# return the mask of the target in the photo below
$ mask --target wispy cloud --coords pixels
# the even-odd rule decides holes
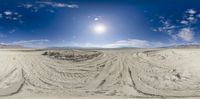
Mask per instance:
[[[197,11],[193,9],[188,9],[185,14],[183,18],[183,20],[188,21],[188,24],[193,24],[197,22],[197,17],[195,16],[197,13]]]
[[[111,48],[126,47],[150,47],[150,42],[145,40],[131,39],[127,40],[123,40],[117,41],[111,44],[107,44],[103,46],[107,48]]]
[[[161,47],[165,45],[167,45],[160,42],[153,42],[145,40],[133,39],[129,39],[127,40],[121,40],[111,43],[105,44],[101,44],[85,43],[74,43],[74,42],[70,44],[69,44],[66,46],[78,47],[91,48],[95,47],[100,48],[121,48],[128,47],[143,48],[150,48],[157,47]]]
[[[69,4],[57,2],[43,1],[45,2],[35,2],[39,4],[44,4],[45,5],[54,7],[58,8],[62,8],[66,7],[71,8],[79,8],[79,6],[75,4]]]
[[[19,21],[20,22],[22,17],[23,16],[19,13],[15,11],[6,10],[2,12],[0,12],[0,18],[2,18],[8,20]]]
[[[200,13],[198,13],[198,11],[194,9],[187,9],[183,15],[181,19],[176,19],[175,20],[175,21],[170,18],[161,16],[159,17],[161,25],[161,26],[157,28],[155,28],[151,29],[155,32],[161,32],[166,33],[170,36],[171,36],[173,40],[181,40],[185,42],[191,42],[195,41],[195,33],[194,29],[193,29],[195,25],[199,23],[200,22],[198,22]],[[179,23],[177,24],[177,20],[178,20],[180,21],[178,21]]]
[[[50,41],[46,39],[41,39],[39,40],[26,40],[18,41],[10,43],[7,44],[9,45],[20,45],[26,47],[47,47]]]
[[[189,22],[185,20],[183,20],[179,23],[187,25]]]
[[[184,41],[191,42],[194,38],[194,34],[192,30],[193,29],[187,28],[182,28],[177,35],[179,38],[180,36],[180,39]]]
[[[75,4],[71,4],[58,2],[48,1],[35,1],[37,2],[29,3],[21,3],[17,6],[20,7],[24,8],[29,9],[33,12],[37,12],[42,8],[48,7],[59,8],[79,8],[79,5]],[[52,12],[52,9],[48,10]]]

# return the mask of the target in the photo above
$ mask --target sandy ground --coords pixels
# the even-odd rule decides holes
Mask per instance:
[[[78,51],[66,50],[61,54],[69,54],[73,53],[74,54],[84,54],[78,58],[84,58],[83,56],[90,57],[88,60],[78,61],[80,62],[75,61],[58,59],[43,55],[42,54],[46,51],[39,51],[22,49],[13,50],[5,49],[0,51],[0,99],[17,99],[15,98],[24,99],[72,99],[167,99],[165,98],[176,99],[184,98],[191,99],[200,99],[200,93],[200,49],[132,49],[110,50],[96,50],[102,54],[91,58],[89,55],[91,55],[91,50],[85,51]]]

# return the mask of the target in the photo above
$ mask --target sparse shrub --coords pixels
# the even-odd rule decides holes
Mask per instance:
[[[46,55],[44,56],[48,55],[48,52],[45,52],[41,55]]]

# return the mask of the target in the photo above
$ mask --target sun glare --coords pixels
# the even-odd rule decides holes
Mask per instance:
[[[94,25],[94,30],[96,34],[102,34],[106,32],[106,26],[103,24],[98,24]]]

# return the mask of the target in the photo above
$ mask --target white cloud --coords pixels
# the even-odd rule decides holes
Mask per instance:
[[[191,22],[196,20],[195,19],[195,18],[190,16],[190,17],[187,18],[187,20]]]
[[[187,9],[189,10],[186,10],[182,17],[182,19],[175,19],[179,21],[175,21],[170,18],[166,18],[162,16],[159,17],[160,21],[160,22],[162,25],[160,27],[156,28],[156,32],[157,31],[161,32],[166,33],[170,36],[171,36],[172,40],[178,41],[176,40],[181,40],[185,42],[195,42],[195,38],[194,36],[195,34],[193,29],[198,22],[199,24],[199,21],[198,16],[200,19],[200,12],[199,14],[196,10],[192,9]],[[177,22],[180,22],[180,24],[177,24]],[[154,30],[155,32],[155,29]]]
[[[79,8],[79,6],[75,4],[67,4],[67,7],[70,8]]]
[[[198,18],[198,14],[196,10],[192,9],[190,9],[186,10],[186,13],[184,15],[183,20],[187,20],[188,22],[188,24],[195,24],[196,23],[198,19],[196,18]],[[196,16],[196,14],[197,14],[197,15]]]
[[[21,4],[17,7],[23,7],[28,9],[33,7],[33,5],[28,3],[26,4],[22,4],[24,3]]]
[[[10,11],[5,11],[4,14],[8,16],[14,14]]]
[[[185,28],[181,29],[177,35],[179,38],[180,38],[184,41],[191,42],[194,38],[194,34],[192,30],[193,29],[188,28]]]
[[[28,3],[19,3],[17,7],[22,8],[30,9],[32,13],[33,12],[38,12],[40,8],[46,7],[42,4]]]
[[[191,15],[193,15],[197,13],[197,11],[193,9],[189,9],[185,12]]]
[[[96,17],[95,19],[94,17],[94,21],[98,21],[100,19]]]
[[[39,40],[26,40],[18,41],[10,43],[8,44],[11,45],[20,45],[26,47],[47,47],[49,42],[51,42],[49,40],[45,39],[41,39]]]
[[[13,17],[12,20],[19,20],[15,17]]]
[[[151,30],[155,32],[159,31],[160,30],[154,29]]]
[[[19,13],[18,12],[14,12],[14,15],[18,15]]]
[[[21,20],[22,15],[17,12],[13,11],[5,10],[7,11],[5,11],[2,13],[0,13],[0,18],[3,18],[8,20],[19,21]]]
[[[39,4],[44,4],[45,5],[54,7],[58,8],[62,8],[66,7],[71,8],[79,8],[79,6],[75,4],[69,4],[56,2],[45,1],[43,2],[35,2]]]
[[[127,40],[122,40],[107,44],[100,44],[84,43],[74,43],[68,44],[68,46],[77,47],[91,48],[95,47],[94,48],[96,47],[97,48],[121,48],[128,47],[143,48],[147,48],[160,47],[164,46],[164,44],[159,42],[152,42],[144,40],[134,39],[129,39]],[[166,44],[165,45],[166,47]]]
[[[183,20],[179,23],[187,25],[189,22],[185,20]]]
[[[148,41],[144,40],[132,39],[128,39],[130,40],[123,40],[115,42],[111,44],[107,44],[102,47],[108,48],[112,48],[127,47],[150,47],[150,43]]]
[[[156,29],[154,27],[153,31],[155,32],[156,31],[166,33],[174,39],[176,39],[176,31],[175,30],[179,28],[180,28],[180,26],[172,24],[171,20],[164,19],[166,18],[162,16],[158,17],[160,18],[160,23],[162,23],[162,26],[161,26]]]
[[[55,13],[55,11],[50,9],[51,10],[47,10],[51,13]]]
[[[78,8],[80,7],[76,4],[70,4],[57,2],[49,1],[35,1],[37,2],[29,3],[19,3],[17,7],[21,7],[24,8],[29,9],[33,12],[37,12],[42,8],[48,7],[59,8]],[[51,8],[47,10],[50,11],[48,12],[54,13],[54,12]]]

